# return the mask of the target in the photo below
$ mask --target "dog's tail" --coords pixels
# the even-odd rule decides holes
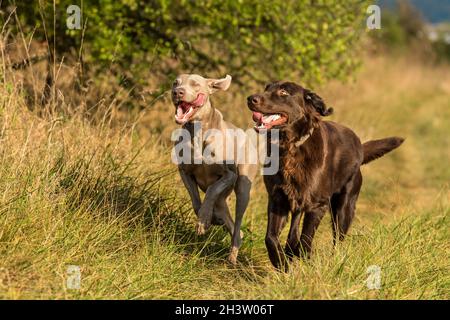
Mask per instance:
[[[397,137],[390,137],[386,138],[377,140],[372,140],[368,141],[363,144],[363,150],[364,156],[362,164],[365,164],[383,156],[385,154],[400,146],[403,142],[405,138]]]

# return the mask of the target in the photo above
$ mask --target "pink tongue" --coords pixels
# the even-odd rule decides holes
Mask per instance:
[[[202,105],[204,104],[205,96],[203,93],[199,93],[197,97],[194,101],[191,102],[191,104],[197,107]]]
[[[180,119],[183,115],[184,113],[183,107],[179,106],[177,109],[177,115]]]
[[[255,112],[254,110],[253,115],[253,121],[256,122],[260,122],[262,117],[263,117],[263,114],[258,112]]]
[[[176,113],[177,118],[181,119],[185,116],[191,107],[195,108],[203,105],[206,99],[206,98],[205,94],[201,93],[199,94],[198,94],[197,98],[191,102],[187,102],[183,101],[177,108]]]

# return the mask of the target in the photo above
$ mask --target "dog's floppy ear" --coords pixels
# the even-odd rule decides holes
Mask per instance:
[[[213,93],[218,90],[222,90],[224,91],[228,89],[231,83],[232,78],[230,75],[226,75],[226,77],[221,79],[208,79],[207,81],[210,93]]]
[[[304,97],[305,103],[310,104],[320,115],[325,116],[331,115],[333,112],[333,108],[327,108],[322,98],[315,93],[307,89],[304,89]]]

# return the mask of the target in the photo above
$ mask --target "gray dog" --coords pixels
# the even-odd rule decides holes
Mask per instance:
[[[224,225],[232,237],[232,244],[228,260],[235,265],[243,234],[240,229],[244,213],[248,205],[251,186],[258,169],[259,165],[236,161],[237,151],[247,148],[250,141],[247,136],[239,138],[235,136],[232,137],[235,147],[231,155],[225,152],[223,137],[230,137],[230,132],[238,130],[234,125],[223,120],[222,114],[210,104],[210,95],[218,90],[227,90],[231,82],[231,78],[228,74],[224,79],[207,79],[195,74],[182,74],[177,77],[172,87],[172,99],[176,109],[175,119],[189,134],[189,140],[179,138],[175,143],[175,147],[182,148],[185,153],[190,153],[195,159],[195,130],[201,125],[201,132],[215,132],[202,141],[201,146],[217,159],[224,160],[211,162],[203,154],[193,163],[178,163],[181,178],[191,198],[194,211],[198,218],[196,232],[200,235],[204,234],[211,224]],[[232,218],[226,200],[234,189],[236,196],[236,202],[235,223]],[[206,193],[202,203],[199,192],[199,188]]]

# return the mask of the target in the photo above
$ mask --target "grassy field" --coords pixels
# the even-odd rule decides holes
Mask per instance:
[[[260,176],[252,192],[251,203],[244,219],[245,240],[235,268],[226,263],[230,239],[224,230],[214,226],[206,236],[197,237],[194,232],[194,217],[187,194],[170,159],[170,132],[174,128],[173,109],[167,97],[141,114],[136,122],[121,127],[111,126],[109,118],[94,124],[77,115],[40,117],[28,110],[19,86],[6,82],[0,88],[0,297],[6,299],[325,299],[450,299],[450,293],[450,200],[450,68],[446,66],[426,66],[414,60],[373,57],[367,59],[353,83],[329,83],[325,88],[315,88],[336,111],[332,119],[353,128],[363,141],[393,135],[403,136],[407,140],[398,150],[363,168],[364,181],[355,220],[347,239],[333,251],[329,216],[322,222],[314,243],[314,254],[310,261],[295,261],[289,274],[278,273],[271,267],[264,245],[267,199]],[[250,127],[250,112],[246,109],[243,96],[232,86],[229,92],[217,94],[213,101],[229,120],[243,127]],[[69,289],[66,285],[68,265],[78,265],[81,271],[81,289]],[[366,283],[372,264],[381,267],[381,289],[368,289]]]

